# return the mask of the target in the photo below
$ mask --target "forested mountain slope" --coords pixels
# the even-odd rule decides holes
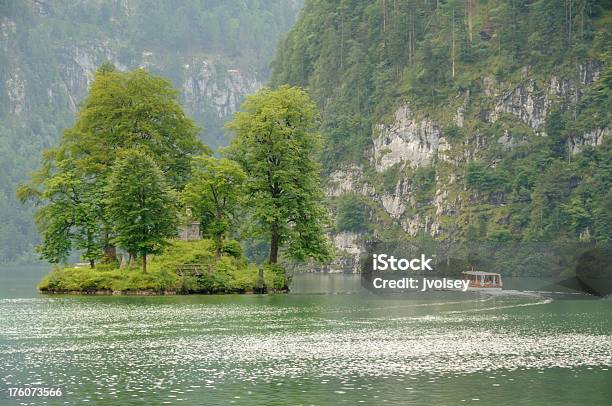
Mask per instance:
[[[278,38],[291,27],[301,5],[301,0],[207,0],[203,1],[125,0],[102,1],[96,0],[9,0],[0,2],[0,262],[17,260],[31,254],[37,238],[30,209],[22,207],[15,199],[15,187],[38,165],[41,150],[55,143],[62,131],[73,123],[75,111],[85,95],[96,68],[104,61],[110,60],[120,69],[132,69],[139,66],[170,79],[181,94],[181,100],[187,112],[204,128],[202,139],[213,147],[226,143],[223,137],[222,124],[237,109],[245,94],[255,92],[269,77],[269,66]]]
[[[612,239],[612,148],[610,136],[612,69],[612,14],[610,1],[580,0],[425,0],[405,1],[383,0],[307,1],[302,16],[277,51],[272,78],[274,85],[286,83],[308,87],[322,111],[322,130],[326,143],[323,159],[328,179],[327,189],[336,217],[335,245],[350,256],[357,256],[364,237],[374,235],[381,239],[428,238],[457,241],[575,241],[604,242]]]

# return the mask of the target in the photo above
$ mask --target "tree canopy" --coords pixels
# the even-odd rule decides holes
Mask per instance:
[[[323,196],[320,184],[320,168],[315,157],[321,143],[320,137],[316,130],[318,114],[316,106],[304,90],[296,87],[282,86],[277,89],[263,88],[256,94],[247,98],[241,110],[227,126],[236,134],[227,152],[229,156],[240,164],[246,174],[245,184],[247,200],[245,207],[252,213],[253,231],[270,236],[269,263],[277,263],[279,247],[285,247],[288,256],[300,260],[311,258],[323,261],[331,256],[324,234],[326,211],[322,203]]]
[[[158,166],[165,181],[174,188],[181,189],[189,178],[192,155],[210,151],[197,138],[198,129],[190,118],[186,116],[178,102],[176,92],[168,81],[140,69],[129,72],[119,72],[111,64],[103,64],[97,73],[89,94],[79,112],[74,126],[65,130],[58,146],[47,150],[43,155],[43,165],[33,175],[30,183],[19,187],[17,194],[22,201],[32,199],[41,207],[35,216],[43,237],[39,250],[43,258],[53,262],[64,261],[73,248],[83,250],[85,258],[92,262],[102,256],[102,249],[108,260],[114,258],[114,251],[112,229],[117,219],[112,217],[107,209],[109,177],[117,157],[126,149],[138,149],[150,156]]]
[[[211,152],[198,139],[197,134],[199,129],[184,112],[178,101],[177,93],[168,80],[151,74],[142,69],[126,72],[120,72],[108,65],[103,65],[97,72],[88,95],[78,114],[76,124],[65,132],[59,147],[67,149],[79,165],[84,174],[105,175],[108,171],[119,151],[126,148],[142,148],[153,157],[171,184],[179,189],[183,187],[189,175],[191,155],[203,152]]]
[[[212,237],[215,242],[216,256],[220,256],[223,245],[223,240],[227,233],[236,225],[238,212],[242,198],[242,192],[245,175],[242,169],[237,163],[226,158],[217,158],[205,156],[199,156],[194,159],[191,181],[187,184],[181,198],[185,206],[191,210],[194,217],[199,220],[201,230]]]
[[[41,152],[57,142],[63,130],[74,125],[75,116],[91,85],[92,69],[109,58],[124,71],[141,66],[170,80],[180,92],[186,112],[204,129],[198,136],[212,147],[228,144],[222,126],[250,86],[267,81],[269,66],[277,41],[293,23],[303,0],[215,0],[191,1],[179,0],[81,1],[63,0],[27,1],[0,1],[0,205],[0,262],[33,261],[32,248],[39,240],[33,218],[34,206],[21,204],[13,197],[16,186],[27,181],[28,174],[38,167]],[[210,73],[209,84],[218,90],[213,92],[193,81],[204,72]],[[228,95],[229,99],[218,97],[220,93]]]
[[[177,235],[178,223],[178,199],[176,193],[168,184],[162,172],[156,164],[154,160],[141,149],[129,149],[119,153],[108,182],[107,193],[108,216],[112,219],[113,242],[131,254],[139,254],[142,259],[143,272],[146,272],[147,255],[161,252],[162,248],[167,244],[167,239]]]

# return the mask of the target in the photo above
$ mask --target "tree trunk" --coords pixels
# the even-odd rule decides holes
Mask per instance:
[[[218,234],[214,235],[215,247],[215,258],[216,260],[220,259],[222,251],[224,234],[223,232],[218,232]],[[217,211],[215,216],[218,224],[222,224],[224,216],[219,204],[217,204]],[[213,193],[216,197],[216,194],[213,189]],[[215,202],[217,199],[215,196]]]
[[[472,17],[472,7],[471,0],[466,0],[465,3],[465,11],[467,23],[468,39],[469,44],[471,44],[473,39],[472,30],[473,30]]]
[[[147,255],[145,251],[142,256],[142,267],[143,273],[147,273]]]
[[[276,264],[278,259],[279,238],[278,231],[278,226],[276,223],[272,225],[271,241],[270,250],[269,263],[272,264]]]
[[[107,262],[116,261],[117,259],[116,247],[110,243],[106,243],[104,247],[104,256],[105,262]]]
[[[343,62],[344,42],[344,32],[343,15],[341,11],[340,20],[340,68],[342,71],[343,67]]]
[[[454,6],[453,4],[452,13],[451,31],[452,45],[452,77],[454,80],[455,76],[455,11]]]
[[[92,269],[96,268],[95,267],[95,261],[94,259],[90,259],[89,262],[91,270]]]
[[[216,260],[220,259],[222,251],[223,240],[222,235],[218,235],[215,239],[216,239],[216,243],[215,258]]]
[[[103,239],[104,243],[104,248],[103,262],[109,262],[116,261],[117,259],[117,254],[115,245],[111,243],[110,238],[110,234],[108,231],[104,231]]]
[[[386,22],[387,18],[386,11],[386,0],[382,0],[383,16],[383,33],[387,32],[386,31]]]

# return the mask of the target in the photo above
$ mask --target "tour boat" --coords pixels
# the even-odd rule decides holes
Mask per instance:
[[[471,271],[462,272],[469,281],[468,289],[482,289],[501,290],[503,285],[500,274],[491,272],[476,271]]]

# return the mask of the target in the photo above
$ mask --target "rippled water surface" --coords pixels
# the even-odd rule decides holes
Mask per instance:
[[[544,296],[506,295],[499,296],[451,294],[408,300],[385,300],[358,290],[359,281],[351,276],[302,275],[296,278],[292,295],[236,296],[142,297],[47,297],[37,295],[32,288],[41,271],[28,269],[0,269],[0,404],[98,404],[102,405],[157,404],[374,404],[609,404],[612,394],[612,300],[566,300]],[[65,391],[62,399],[24,399],[10,402],[5,389],[25,386],[60,387]]]

